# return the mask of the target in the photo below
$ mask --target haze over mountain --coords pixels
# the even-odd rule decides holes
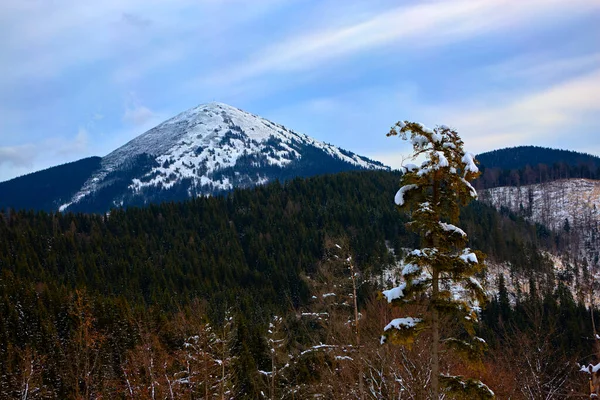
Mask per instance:
[[[68,211],[103,212],[115,207],[136,205],[222,193],[237,188],[251,187],[272,181],[359,169],[389,169],[383,164],[316,140],[260,117],[222,103],[210,103],[190,109],[158,125],[102,158],[92,158],[38,172],[0,184],[0,207],[25,208]]]

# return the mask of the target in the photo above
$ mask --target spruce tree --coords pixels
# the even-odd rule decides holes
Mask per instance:
[[[498,277],[498,301],[500,309],[500,316],[504,322],[508,321],[510,314],[511,310],[508,291],[506,286],[504,276],[501,272]]]
[[[431,354],[432,365],[431,390],[434,399],[438,399],[442,393],[456,397],[494,399],[494,393],[480,381],[440,373],[441,346],[455,351],[468,362],[476,363],[486,346],[484,340],[475,336],[474,325],[478,320],[478,307],[485,302],[485,293],[475,275],[483,269],[483,253],[467,248],[467,234],[456,225],[461,207],[478,196],[470,182],[479,175],[474,156],[463,150],[463,143],[456,131],[443,125],[432,130],[414,122],[399,121],[391,129],[387,136],[399,136],[405,140],[410,140],[414,150],[412,159],[425,159],[420,167],[410,164],[404,166],[401,186],[395,197],[395,203],[401,211],[409,211],[412,216],[406,227],[420,235],[421,248],[413,250],[406,258],[402,273],[404,281],[398,287],[382,292],[390,304],[401,305],[414,304],[419,311],[417,315],[394,319],[385,327],[382,342],[389,341],[396,344],[410,346],[421,332],[430,329],[433,340]],[[442,316],[453,319],[462,329],[458,337],[440,337],[440,320]]]

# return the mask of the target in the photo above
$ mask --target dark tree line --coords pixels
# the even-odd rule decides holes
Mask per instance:
[[[523,168],[517,169],[482,168],[482,175],[475,182],[475,186],[479,189],[507,186],[522,186],[550,182],[563,179],[571,179],[575,178],[600,180],[600,169],[591,167],[587,164],[574,166],[570,166],[564,163],[549,164],[537,164],[533,166],[527,165]]]
[[[476,187],[480,189],[504,186],[518,186],[549,182],[562,179],[578,178],[591,179],[600,179],[600,158],[595,156],[583,153],[532,146],[522,146],[497,150],[478,155],[478,159],[481,163],[482,174],[475,183]]]
[[[70,199],[81,187],[93,172],[100,168],[101,157],[90,157],[73,162],[53,167],[16,178],[0,183],[0,209],[15,208],[19,209],[55,210],[62,204]]]
[[[554,149],[536,146],[519,146],[496,150],[480,154],[476,157],[480,162],[482,167],[489,168],[498,168],[504,170],[518,170],[523,168],[527,165],[534,166],[540,164],[550,165],[559,164],[565,164],[569,166],[574,166],[587,165],[592,170],[596,170],[600,165],[600,157],[589,154],[574,151]]]

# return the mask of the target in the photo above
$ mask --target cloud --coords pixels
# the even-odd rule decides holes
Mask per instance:
[[[84,128],[80,127],[77,133],[73,139],[66,141],[63,139],[54,139],[52,147],[56,148],[56,154],[62,157],[74,156],[78,156],[89,153],[88,143],[89,145],[89,135],[88,131]]]
[[[148,27],[152,25],[152,21],[141,16],[137,14],[124,12],[122,15],[122,21],[127,24],[137,28],[143,29]]]
[[[32,142],[14,146],[8,146],[0,147],[0,180],[9,179],[14,177],[46,168],[67,162],[77,160],[91,155],[89,145],[89,134],[84,128],[80,128],[73,137],[52,137],[36,142]]]
[[[397,118],[414,120],[431,125],[444,123],[457,129],[465,143],[465,149],[477,153],[507,147],[522,145],[535,145],[574,150],[600,155],[600,142],[597,135],[597,128],[600,123],[600,66],[587,73],[568,78],[536,90],[531,90],[524,93],[520,90],[494,94],[491,100],[482,96],[470,101],[464,101],[459,104],[446,103],[440,104],[414,104],[405,108],[407,113]],[[398,143],[394,146],[401,146],[396,150],[375,150],[365,153],[370,157],[398,169],[402,164],[404,158],[412,152],[408,145]],[[548,68],[539,65],[531,68],[549,71]],[[564,60],[555,65],[565,65]],[[400,108],[405,107],[407,103],[400,104]],[[427,117],[427,121],[417,119]]]
[[[318,97],[289,106],[273,113],[275,120],[293,128],[365,155],[396,168],[400,167],[404,156],[410,155],[411,149],[404,141],[384,137],[387,130],[397,119],[409,119],[431,126],[446,124],[456,128],[465,142],[465,149],[477,153],[505,147],[521,145],[535,145],[555,147],[600,154],[600,142],[597,132],[600,121],[600,64],[596,53],[549,58],[536,55],[509,60],[501,65],[486,66],[476,65],[461,73],[475,80],[482,88],[476,92],[465,94],[457,90],[450,99],[438,96],[425,96],[422,86],[413,82],[345,91],[334,97]],[[505,87],[500,88],[490,81],[490,71],[501,69],[506,77]],[[539,75],[535,85],[529,83],[537,72]],[[455,81],[455,87],[461,87],[461,81]],[[569,72],[561,75],[561,71]]]
[[[383,47],[391,44],[402,45],[405,52],[410,48],[446,44],[461,40],[471,39],[494,31],[513,30],[517,27],[527,28],[559,18],[563,19],[571,15],[580,15],[588,10],[600,9],[600,3],[592,2],[588,0],[574,0],[568,3],[561,0],[530,0],[526,1],[486,0],[457,0],[422,3],[387,10],[358,23],[333,29],[326,28],[316,32],[304,33],[289,37],[273,45],[265,47],[234,67],[220,71],[216,74],[209,77],[205,82],[234,83],[263,74],[296,71],[315,67],[321,64],[359,53]]]
[[[560,129],[580,132],[599,123],[594,116],[599,111],[588,103],[598,100],[591,91],[600,56],[593,40],[599,31],[593,24],[600,2],[591,0],[409,0],[345,1],[342,8],[337,0],[314,2],[293,0],[107,0],[90,4],[73,0],[38,1],[0,0],[0,52],[5,62],[0,65],[0,133],[5,159],[1,165],[27,165],[32,158],[34,168],[46,162],[38,153],[44,151],[38,143],[46,144],[56,163],[89,151],[110,151],[185,108],[209,100],[227,101],[300,131],[360,153],[393,153],[391,145],[404,150],[400,140],[391,144],[384,138],[389,125],[399,118],[416,119],[429,125],[453,122],[467,137],[467,148],[484,150],[514,142],[553,140]],[[47,139],[48,132],[64,132],[79,126],[86,128],[66,139]],[[133,97],[116,103],[115,96],[133,91],[145,94],[141,102]],[[66,148],[59,156],[58,145]]]
[[[127,96],[124,114],[123,113],[122,120],[124,122],[136,126],[141,126],[156,118],[156,113],[155,113],[147,107],[142,104],[139,98],[135,92],[130,91]]]
[[[546,142],[563,140],[563,144],[577,144],[564,139],[565,132],[583,134],[578,127],[592,121],[597,125],[600,121],[600,89],[600,68],[590,73],[567,80],[538,91],[514,98],[510,98],[486,108],[475,107],[471,104],[456,109],[441,105],[437,108],[445,123],[458,127],[478,150],[489,149],[503,145],[505,146],[535,142]]]
[[[123,116],[123,121],[130,124],[137,125],[142,125],[152,119],[155,115],[150,109],[142,105],[138,105],[126,108],[125,112]]]
[[[130,140],[161,122],[169,113],[155,113],[137,102],[134,94],[130,93],[129,104],[125,111],[123,118],[130,126],[113,131],[109,136],[99,135],[91,135],[90,130],[95,132],[94,123],[103,119],[100,115],[94,114],[88,123],[80,126],[75,134],[71,136],[60,136],[50,137],[34,142],[30,142],[18,145],[0,147],[0,181],[68,162],[91,156],[103,156],[121,146]]]
[[[64,73],[102,62],[118,66],[121,60],[153,53],[172,46],[183,46],[191,56],[200,47],[217,43],[221,34],[234,28],[237,23],[259,17],[280,7],[288,2],[280,0],[257,0],[252,2],[252,7],[240,0],[169,0],[105,0],[93,3],[71,0],[40,1],[4,0],[0,3],[0,36],[4,39],[0,43],[0,52],[9,63],[0,63],[0,87],[8,87],[27,79],[46,80],[60,78]]]
[[[0,166],[17,167],[30,167],[33,165],[33,161],[36,154],[36,146],[32,144],[24,144],[26,145],[0,147]]]
[[[162,46],[150,52],[142,52],[123,59],[112,69],[111,74],[112,81],[121,85],[129,85],[144,79],[149,72],[156,71],[171,65],[172,66],[186,58],[189,51],[185,43],[174,43],[167,46]]]
[[[600,66],[600,53],[596,52],[589,54],[583,54],[567,56],[563,54],[558,56],[555,54],[530,54],[510,59],[497,64],[492,65],[483,69],[486,75],[493,80],[500,81],[512,80],[516,79],[521,80],[549,81],[563,78],[570,75],[576,75],[584,73]]]

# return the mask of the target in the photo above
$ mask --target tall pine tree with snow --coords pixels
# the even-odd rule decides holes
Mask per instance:
[[[494,394],[487,386],[477,380],[440,373],[440,356],[443,349],[452,349],[468,363],[477,363],[486,346],[484,340],[475,336],[474,325],[478,321],[477,309],[485,300],[485,293],[475,275],[483,269],[483,253],[467,248],[467,234],[456,225],[461,207],[478,196],[470,182],[480,174],[473,156],[463,150],[463,143],[456,131],[443,125],[432,130],[414,122],[400,121],[393,126],[388,135],[411,141],[414,150],[413,159],[426,159],[420,167],[412,164],[405,165],[400,188],[395,197],[395,202],[401,211],[409,211],[412,215],[407,227],[421,236],[421,248],[413,250],[406,258],[402,273],[404,281],[398,287],[382,292],[390,304],[402,306],[411,304],[418,314],[392,320],[384,329],[382,340],[409,347],[420,333],[430,329],[433,342],[431,352],[432,365],[431,392],[434,399],[438,399],[442,393],[458,398],[479,399],[494,399]],[[441,317],[452,319],[460,328],[455,337],[441,337],[440,321]]]

